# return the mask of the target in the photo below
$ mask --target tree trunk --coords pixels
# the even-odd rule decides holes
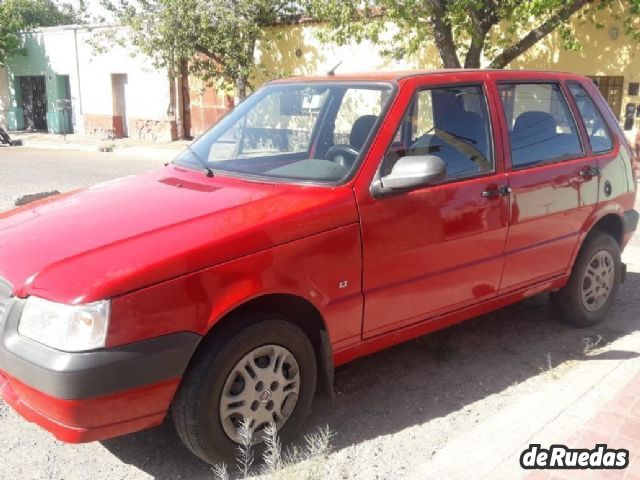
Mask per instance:
[[[248,79],[245,77],[240,77],[236,79],[236,91],[237,103],[241,102],[247,97]]]
[[[464,66],[465,69],[477,68],[481,68],[480,60],[484,45],[484,40],[481,44],[477,44],[473,40],[466,55]]]
[[[445,19],[445,8],[441,0],[429,0],[433,10],[433,20],[434,24],[433,28],[435,44],[440,54],[444,68],[461,68],[461,64],[457,54],[451,26]]]
[[[189,78],[188,61],[182,60],[180,67],[180,72],[182,92],[183,127],[183,139],[192,139],[191,130],[190,98]]]

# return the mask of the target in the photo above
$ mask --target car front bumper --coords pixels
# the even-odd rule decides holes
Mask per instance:
[[[16,328],[25,301],[13,298],[9,303],[0,322],[0,394],[9,405],[28,420],[37,424],[49,431],[62,441],[74,443],[106,439],[160,424],[164,418],[186,367],[201,338],[198,334],[186,332],[177,333],[117,347],[82,353],[71,353],[58,351],[19,335]]]

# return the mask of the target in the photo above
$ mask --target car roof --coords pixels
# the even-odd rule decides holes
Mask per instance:
[[[270,83],[322,82],[324,81],[345,82],[394,82],[409,78],[424,76],[439,75],[445,75],[449,74],[459,76],[481,73],[498,76],[502,79],[511,77],[520,79],[529,76],[536,79],[551,78],[583,78],[582,76],[566,72],[554,72],[538,70],[512,70],[490,69],[432,69],[426,70],[384,71],[338,74],[332,75],[298,76],[294,76],[276,80]]]

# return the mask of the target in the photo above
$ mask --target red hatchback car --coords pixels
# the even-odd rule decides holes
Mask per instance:
[[[0,388],[3,398],[21,414],[69,443],[105,439],[161,424],[171,406],[178,433],[194,454],[209,462],[233,454],[241,421],[250,419],[257,443],[265,426],[273,422],[287,439],[300,427],[319,385],[330,392],[334,366],[546,291],[559,317],[576,326],[591,326],[606,317],[625,272],[620,253],[638,225],[632,151],[606,103],[590,80],[573,74],[503,71],[434,71],[286,79],[270,83],[246,100],[165,168],[34,203],[0,215]]]

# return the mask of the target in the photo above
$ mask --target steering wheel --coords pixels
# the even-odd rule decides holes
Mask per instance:
[[[337,163],[342,166],[346,168],[350,168],[352,166],[359,154],[359,151],[349,145],[343,144],[338,144],[329,148],[325,156],[326,159]]]

